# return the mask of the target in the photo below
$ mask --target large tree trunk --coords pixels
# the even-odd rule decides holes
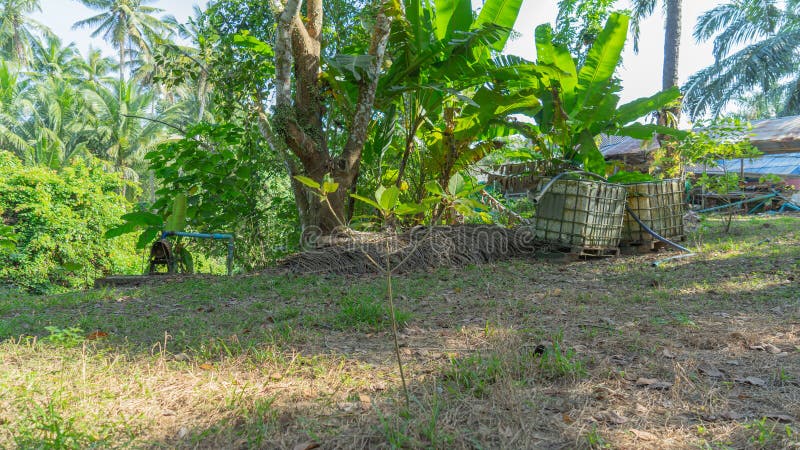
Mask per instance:
[[[388,41],[391,19],[382,7],[376,17],[368,54],[373,57],[367,76],[361,80],[354,116],[350,122],[348,139],[338,158],[334,157],[328,149],[323,119],[324,109],[322,87],[318,80],[321,56],[321,35],[323,20],[323,0],[306,0],[306,21],[301,20],[299,13],[301,0],[288,0],[284,8],[275,0],[277,9],[283,11],[279,14],[275,47],[276,73],[276,108],[274,118],[286,146],[299,163],[290,166],[290,176],[303,175],[321,183],[327,173],[339,186],[338,191],[328,195],[326,202],[320,202],[314,193],[293,180],[293,188],[304,235],[329,234],[339,227],[345,225],[348,194],[357,176],[362,152],[372,114],[380,70]]]

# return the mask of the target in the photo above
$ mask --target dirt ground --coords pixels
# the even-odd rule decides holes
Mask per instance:
[[[253,275],[231,279],[198,279],[126,290],[105,290],[58,298],[16,298],[1,308],[0,357],[0,447],[50,446],[59,435],[67,448],[102,447],[167,448],[497,448],[501,449],[642,448],[800,448],[800,218],[767,217],[738,219],[728,235],[711,219],[684,244],[700,250],[698,256],[651,265],[676,253],[666,252],[565,263],[539,257],[404,275],[391,280],[401,326],[397,338],[410,400],[407,404],[398,370],[385,296],[386,280],[380,277]],[[80,329],[72,345],[60,338],[70,325]]]

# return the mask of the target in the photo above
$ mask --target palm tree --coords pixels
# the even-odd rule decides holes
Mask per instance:
[[[113,84],[110,88],[100,86],[96,89],[85,89],[83,93],[95,120],[94,131],[98,139],[96,151],[111,163],[113,169],[122,173],[125,179],[137,181],[141,172],[146,171],[145,154],[161,141],[163,136],[161,123],[145,120],[154,102],[155,94],[152,90],[142,90],[131,81],[122,81]]]
[[[45,36],[52,35],[51,30],[26,15],[41,10],[38,0],[0,0],[0,56],[17,62],[24,66],[28,63],[30,43],[34,40],[37,33]]]
[[[29,103],[25,97],[29,81],[21,78],[19,73],[15,70],[5,61],[0,60],[0,148],[11,150],[18,154],[28,151],[30,145],[19,132],[20,117],[30,110]]]
[[[64,47],[60,38],[54,36],[44,37],[43,40],[35,39],[30,42],[32,55],[31,65],[31,77],[40,79],[53,77],[72,80],[80,78],[81,74],[80,63],[81,65],[80,54],[73,42]]]
[[[717,117],[731,102],[750,103],[756,114],[768,114],[785,115],[800,114],[800,0],[781,1],[773,0],[734,0],[707,11],[701,16],[694,31],[694,36],[699,42],[713,38],[715,63],[693,75],[684,87],[688,112],[693,119],[709,113]],[[735,50],[744,44],[743,48]]]
[[[214,49],[207,40],[202,37],[202,31],[200,25],[203,18],[203,11],[195,4],[193,10],[193,16],[184,24],[179,23],[174,16],[167,16],[164,20],[175,32],[179,37],[192,43],[195,47],[172,45],[167,48],[173,58],[184,58],[189,60],[198,67],[193,72],[197,74],[196,78],[191,76],[187,78],[193,79],[196,89],[188,96],[183,96],[188,100],[187,104],[196,104],[196,120],[201,121],[205,118],[208,96],[211,89],[208,70]]]
[[[681,20],[682,0],[663,0],[663,6],[666,13],[665,24],[664,58],[662,74],[662,91],[679,86],[678,72],[681,26]],[[642,21],[652,15],[659,2],[658,0],[632,0],[632,7],[630,27],[633,34],[634,52],[638,53],[639,49],[640,27]],[[680,111],[678,107],[659,113],[659,124],[663,125],[670,124],[677,126],[677,117]]]
[[[116,69],[117,65],[113,58],[102,55],[102,52],[98,49],[90,48],[88,53],[85,59],[79,63],[82,78],[87,85],[95,86],[102,83],[108,83],[112,80],[107,76]]]
[[[72,28],[82,28],[87,27],[94,28],[91,37],[102,36],[105,40],[115,46],[119,53],[119,73],[120,81],[124,81],[124,72],[126,64],[130,63],[131,58],[126,57],[137,52],[147,56],[152,55],[153,43],[159,41],[162,35],[169,31],[167,25],[151,14],[162,12],[161,9],[145,5],[155,0],[78,0],[84,5],[94,10],[103,11],[98,15],[76,22]]]

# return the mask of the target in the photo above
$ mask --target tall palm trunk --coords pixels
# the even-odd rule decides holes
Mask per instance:
[[[667,90],[673,87],[679,86],[678,68],[679,64],[679,56],[681,29],[681,20],[682,0],[665,0],[666,6],[665,38],[664,43],[664,58],[662,78],[662,90]],[[669,115],[672,115],[674,119],[673,125],[677,126],[678,117],[680,113],[680,108],[673,108],[659,115],[659,124],[664,125],[670,125]]]
[[[678,68],[681,31],[682,0],[666,0],[666,13],[664,55],[664,61],[662,83],[662,89],[666,90],[678,85]]]

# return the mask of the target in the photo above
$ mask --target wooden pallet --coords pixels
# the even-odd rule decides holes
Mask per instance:
[[[596,248],[573,246],[564,246],[562,247],[551,247],[549,252],[541,255],[546,259],[553,262],[563,262],[565,263],[588,259],[612,257],[617,257],[620,253],[619,248]]]
[[[649,240],[645,240],[638,242],[623,242],[619,245],[623,254],[644,254],[661,251],[659,250],[671,247],[667,244],[657,239],[653,239]],[[673,242],[681,242],[685,240],[685,236],[669,237],[668,239]]]

